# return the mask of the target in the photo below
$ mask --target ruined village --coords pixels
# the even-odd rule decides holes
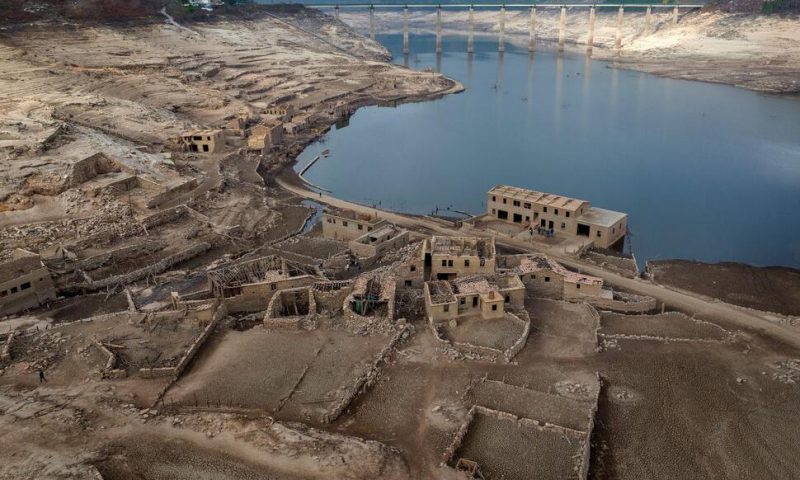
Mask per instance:
[[[469,218],[404,215],[341,200],[305,181],[292,167],[302,149],[363,106],[422,101],[460,92],[461,84],[440,74],[393,65],[385,48],[327,14],[301,7],[280,6],[226,11],[194,21],[161,14],[127,23],[31,21],[3,26],[0,37],[0,479],[434,479],[799,478],[800,299],[795,271],[778,271],[752,286],[729,271],[730,284],[716,290],[698,282],[680,263],[654,263],[641,272],[633,255],[623,252],[629,215],[530,185],[498,185],[483,193],[487,210]]]

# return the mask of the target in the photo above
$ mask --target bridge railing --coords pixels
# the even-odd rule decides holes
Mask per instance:
[[[442,53],[442,9],[468,9],[467,34],[467,53],[474,53],[474,24],[473,11],[477,8],[500,8],[498,50],[502,52],[505,47],[505,13],[507,9],[530,9],[529,51],[534,51],[536,40],[536,13],[539,8],[560,8],[558,50],[563,52],[566,34],[566,21],[567,9],[585,8],[589,9],[589,30],[587,40],[587,52],[594,48],[594,34],[597,9],[614,9],[618,10],[615,41],[615,47],[618,52],[622,46],[622,30],[625,8],[645,9],[646,20],[645,34],[652,34],[652,9],[672,9],[672,22],[675,26],[679,20],[679,9],[696,9],[705,7],[705,3],[631,3],[554,3],[550,2],[534,3],[439,3],[336,3],[319,2],[305,4],[309,7],[334,9],[334,16],[339,19],[339,9],[368,9],[369,13],[370,36],[375,41],[376,35],[375,8],[390,9],[403,8],[403,51],[405,55],[410,52],[409,37],[409,9],[431,8],[436,10],[436,53]]]

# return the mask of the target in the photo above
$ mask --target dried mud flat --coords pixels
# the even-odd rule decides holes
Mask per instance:
[[[786,267],[758,267],[742,264],[725,262],[713,264],[684,260],[648,261],[648,269],[657,283],[691,291],[732,304],[764,311],[800,317],[800,270]]]
[[[459,84],[432,72],[417,72],[384,63],[387,51],[331,18],[298,8],[277,8],[250,17],[222,17],[176,25],[161,18],[123,24],[37,23],[0,32],[0,242],[4,259],[16,246],[39,252],[55,278],[60,299],[0,324],[0,431],[0,479],[390,479],[464,479],[442,459],[476,406],[503,412],[502,416],[480,416],[456,452],[479,460],[488,479],[561,477],[575,471],[579,435],[538,435],[535,421],[586,433],[595,417],[588,478],[798,478],[800,353],[757,332],[735,330],[724,322],[674,313],[626,316],[599,312],[587,304],[529,296],[524,303],[532,327],[527,342],[511,363],[453,357],[438,344],[418,306],[421,296],[410,290],[396,297],[408,319],[344,315],[347,281],[335,282],[317,328],[290,331],[265,327],[263,310],[217,317],[219,302],[210,294],[207,271],[263,255],[282,254],[318,275],[325,259],[346,249],[346,244],[303,233],[313,210],[274,185],[271,178],[337,119],[331,108],[429,99],[459,89]],[[290,103],[315,119],[266,156],[246,151],[242,132],[228,131],[225,150],[200,156],[175,147],[173,137],[189,129],[221,128],[239,116],[261,116],[270,105]],[[465,335],[504,347],[512,336],[502,324],[492,331],[470,323]],[[378,264],[384,273],[412,250],[391,251]],[[202,252],[163,263],[176,253],[200,243]],[[165,377],[140,367],[175,368]],[[107,187],[122,179],[132,187],[121,191]],[[47,373],[47,383],[38,383],[37,367]]]

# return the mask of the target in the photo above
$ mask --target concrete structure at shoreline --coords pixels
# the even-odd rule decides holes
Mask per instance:
[[[575,238],[585,237],[587,241],[598,247],[609,248],[621,245],[625,237],[627,225],[627,214],[590,206],[588,201],[505,185],[498,185],[489,190],[487,197],[487,214],[493,218],[543,232],[550,232],[557,236],[564,235]]]
[[[524,306],[525,286],[517,275],[509,274],[493,274],[491,275],[474,275],[456,278],[452,281],[434,280],[426,282],[424,289],[424,295],[426,314],[429,321],[434,323],[445,322],[468,316],[478,316],[483,319],[487,320],[504,318],[506,307],[522,308]]]
[[[355,240],[372,231],[384,225],[389,225],[386,221],[378,218],[377,215],[369,215],[363,214],[350,210],[341,210],[327,209],[323,212],[322,227],[323,237],[336,240],[347,241]]]
[[[425,242],[425,266],[430,268],[429,278],[437,280],[451,280],[459,276],[478,274],[489,274],[494,273],[496,252],[494,238],[466,237],[453,237],[433,236]]]
[[[40,255],[21,249],[15,249],[11,260],[0,264],[0,317],[40,306],[56,298],[56,291],[48,269],[42,262]]]

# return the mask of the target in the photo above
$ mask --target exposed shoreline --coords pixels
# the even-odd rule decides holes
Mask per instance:
[[[617,67],[673,78],[731,85],[764,93],[787,95],[800,95],[800,17],[793,15],[735,14],[699,11],[681,12],[679,24],[673,25],[671,12],[653,11],[651,33],[646,33],[645,14],[640,10],[626,10],[622,30],[622,48],[618,51],[614,48],[617,14],[609,10],[598,10],[592,58],[607,61]],[[568,10],[565,34],[565,50],[586,52],[588,39],[588,10]],[[530,17],[527,10],[507,10],[505,42],[528,48]],[[536,20],[536,41],[556,45],[558,38],[558,9],[541,9]],[[495,11],[475,10],[475,36],[499,38],[499,13]],[[466,11],[448,11],[443,12],[442,35],[466,35]],[[411,33],[435,34],[435,14],[432,10],[421,12],[412,10],[409,21]],[[377,25],[379,33],[402,33],[402,13],[398,11],[379,12]],[[340,14],[341,19],[362,33],[369,30],[367,13],[346,12]]]

